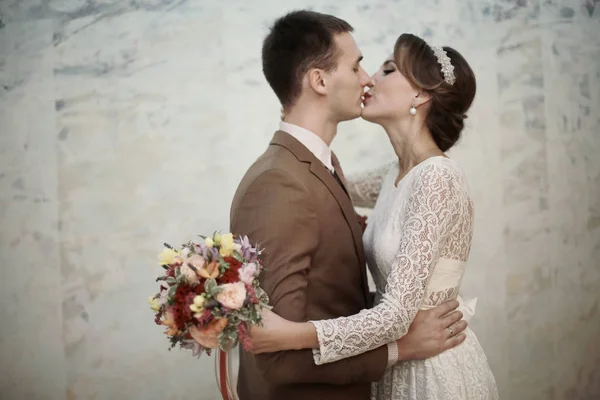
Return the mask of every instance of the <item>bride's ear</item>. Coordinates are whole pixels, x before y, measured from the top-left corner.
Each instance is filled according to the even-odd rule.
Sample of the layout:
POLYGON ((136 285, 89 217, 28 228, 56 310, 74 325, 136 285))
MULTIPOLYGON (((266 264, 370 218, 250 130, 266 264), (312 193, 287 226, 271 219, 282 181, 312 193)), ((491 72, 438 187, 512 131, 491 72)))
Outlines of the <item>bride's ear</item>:
POLYGON ((420 106, 430 101, 431 101, 431 96, 429 92, 423 90, 416 94, 416 95, 413 100, 415 106, 420 106))

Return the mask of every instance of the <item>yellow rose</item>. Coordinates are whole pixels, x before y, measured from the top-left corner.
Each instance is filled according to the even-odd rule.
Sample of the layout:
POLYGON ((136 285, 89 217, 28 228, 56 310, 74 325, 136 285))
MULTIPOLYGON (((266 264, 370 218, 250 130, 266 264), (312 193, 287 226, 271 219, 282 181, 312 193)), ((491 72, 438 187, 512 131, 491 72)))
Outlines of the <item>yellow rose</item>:
POLYGON ((208 248, 212 248, 213 247, 215 243, 212 238, 208 238, 208 237, 205 239, 205 243, 208 248))
POLYGON ((220 236, 220 242, 222 246, 233 246, 233 234, 229 233, 225 234, 220 236))
POLYGON ((234 250, 239 250, 240 246, 234 243, 233 235, 231 233, 227 233, 229 234, 222 235, 220 241, 220 249, 219 253, 224 257, 230 256, 232 255, 234 250))
POLYGON ((174 262, 176 257, 179 256, 179 252, 169 248, 165 248, 159 255, 159 265, 170 265, 174 262))
POLYGON ((154 297, 155 296, 150 296, 148 299, 148 301, 150 305, 152 310, 157 311, 159 310, 161 306, 159 302, 159 299, 154 297))
POLYGON ((214 244, 219 245, 221 240, 221 234, 217 232, 217 233, 214 234, 214 244))

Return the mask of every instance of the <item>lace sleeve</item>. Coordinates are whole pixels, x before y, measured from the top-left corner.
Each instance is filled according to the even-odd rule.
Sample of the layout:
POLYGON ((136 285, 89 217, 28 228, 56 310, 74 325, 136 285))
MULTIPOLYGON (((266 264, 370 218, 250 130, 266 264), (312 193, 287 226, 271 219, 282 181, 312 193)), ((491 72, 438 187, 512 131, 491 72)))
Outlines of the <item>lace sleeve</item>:
POLYGON ((370 208, 374 207, 380 192, 384 178, 390 170, 394 163, 390 163, 369 171, 360 173, 350 176, 347 180, 346 185, 353 204, 358 207, 370 208))
POLYGON ((416 178, 412 192, 408 199, 406 214, 401 222, 402 236, 397 254, 389 275, 385 293, 380 304, 371 309, 364 310, 352 316, 320 321, 311 321, 316 327, 320 348, 313 350, 315 363, 319 365, 358 355, 396 340, 405 335, 421 304, 431 269, 437 262, 451 227, 460 214, 460 196, 451 171, 441 165, 426 165, 416 178))

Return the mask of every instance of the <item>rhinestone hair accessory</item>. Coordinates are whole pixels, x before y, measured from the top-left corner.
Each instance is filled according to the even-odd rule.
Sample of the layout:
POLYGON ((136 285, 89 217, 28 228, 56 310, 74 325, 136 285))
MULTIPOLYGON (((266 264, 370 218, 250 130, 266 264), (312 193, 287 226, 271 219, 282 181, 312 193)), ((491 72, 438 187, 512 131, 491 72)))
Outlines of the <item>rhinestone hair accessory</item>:
POLYGON ((446 52, 442 47, 431 47, 433 52, 437 59, 439 64, 441 65, 441 70, 444 77, 444 81, 450 85, 453 85, 456 81, 456 77, 454 73, 454 68, 449 57, 446 52))

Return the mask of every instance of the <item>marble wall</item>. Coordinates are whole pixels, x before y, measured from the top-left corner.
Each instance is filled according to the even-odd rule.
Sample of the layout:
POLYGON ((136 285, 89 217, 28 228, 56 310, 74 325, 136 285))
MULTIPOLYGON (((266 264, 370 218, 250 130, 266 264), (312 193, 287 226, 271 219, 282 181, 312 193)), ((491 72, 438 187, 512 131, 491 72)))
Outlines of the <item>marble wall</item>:
MULTIPOLYGON (((465 296, 478 296, 478 312, 472 323, 488 355, 504 399, 591 399, 600 396, 600 47, 600 5, 598 0, 361 0, 217 1, 195 0, 0 0, 0 260, 2 264, 0 327, 0 399, 218 399, 210 358, 196 360, 181 351, 169 352, 160 328, 154 325, 145 299, 154 291, 155 253, 163 241, 180 242, 193 234, 227 228, 229 200, 246 167, 262 152, 278 123, 279 106, 261 74, 260 43, 272 19, 294 8, 309 8, 343 17, 354 25, 367 70, 375 71, 401 32, 413 32, 436 44, 449 44, 461 51, 476 70, 479 86, 464 138, 451 155, 461 163, 469 178, 477 212, 475 243, 464 287, 465 296)), ((362 120, 341 124, 334 147, 348 174, 375 166, 392 155, 384 132, 362 120)))

